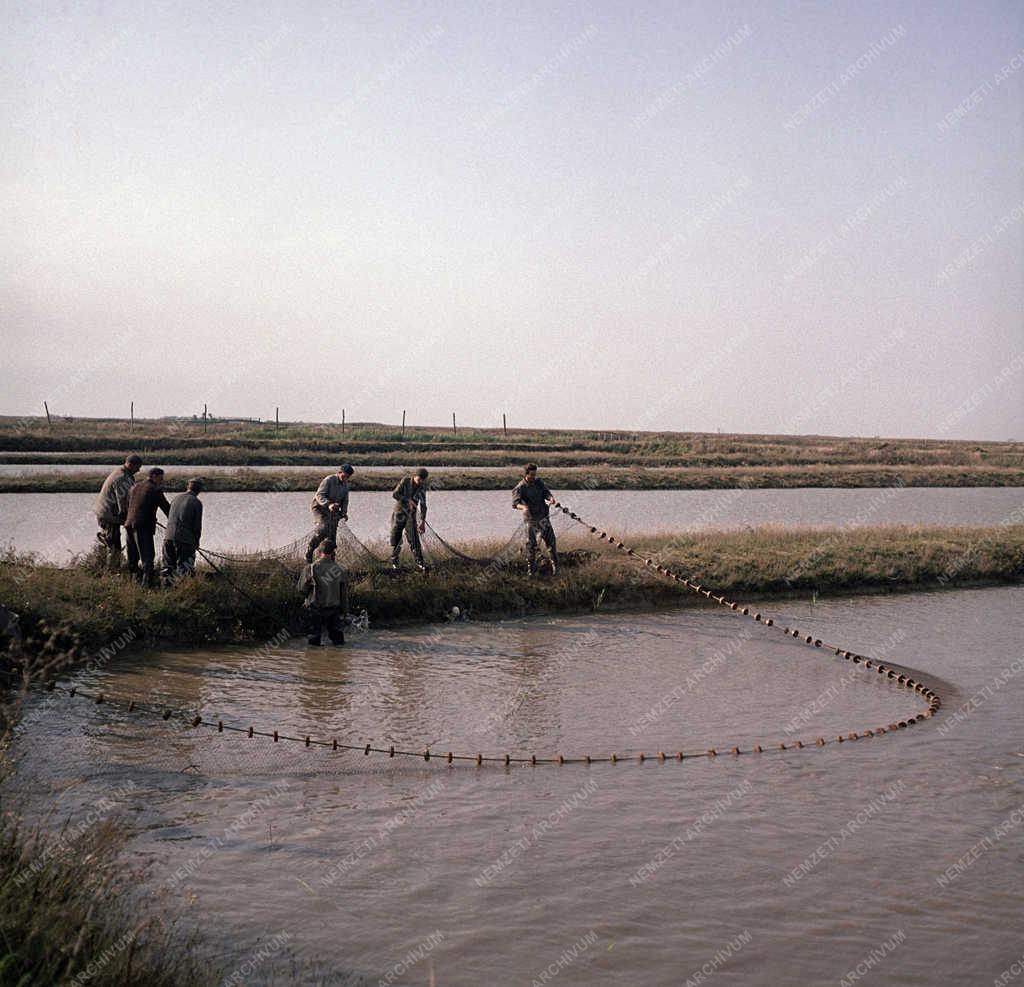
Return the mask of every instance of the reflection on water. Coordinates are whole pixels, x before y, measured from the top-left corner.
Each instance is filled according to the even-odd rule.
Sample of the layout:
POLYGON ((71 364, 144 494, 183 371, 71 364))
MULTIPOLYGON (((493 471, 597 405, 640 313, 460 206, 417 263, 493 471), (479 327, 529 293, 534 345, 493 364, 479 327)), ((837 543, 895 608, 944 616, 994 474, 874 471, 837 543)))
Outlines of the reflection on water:
MULTIPOLYGON (((682 984, 729 942, 743 941, 713 972, 720 984, 837 983, 899 929, 905 936, 875 972, 879 984, 990 983, 1018 956, 1022 905, 1019 827, 992 835, 1024 803, 1024 750, 1019 739, 1024 589, 1008 588, 770 606, 773 616, 866 653, 879 652, 941 684, 947 706, 938 719, 893 736, 801 752, 646 764, 488 768, 376 757, 181 728, 74 699, 45 696, 28 711, 12 798, 37 815, 61 792, 56 824, 130 781, 137 787, 119 801, 135 832, 132 849, 153 861, 153 880, 210 932, 213 952, 235 961, 260 940, 287 932, 299 962, 319 960, 337 982, 375 983, 425 942, 433 943, 396 983, 531 983, 579 940, 589 944, 558 970, 559 984, 682 984), (989 843, 961 873, 948 869, 987 837, 989 843), (973 697, 970 715, 955 715, 973 697)), ((304 649, 294 640, 260 655, 240 649, 130 656, 79 680, 116 697, 151 697, 200 710, 205 717, 317 737, 460 751, 599 754, 790 740, 789 723, 804 737, 876 726, 918 709, 914 695, 721 611, 687 611, 654 615, 608 615, 366 633, 342 649, 304 649)), ((252 983, 288 974, 269 960, 252 983)))
MULTIPOLYGON (((1024 493, 1018 488, 887 488, 879 489, 819 489, 691 491, 566 491, 563 500, 584 516, 618 533, 718 529, 768 524, 837 527, 884 524, 986 526, 999 524, 1024 505, 1024 493)), ((226 552, 273 548, 295 541, 311 527, 309 506, 312 493, 211 493, 204 493, 204 548, 226 552)), ((32 551, 58 563, 92 547, 95 540, 94 498, 93 494, 0 494, 0 543, 13 543, 20 551, 32 551)), ((430 522, 449 542, 508 538, 519 522, 508 492, 496 491, 437 491, 430 493, 430 522)), ((388 492, 360 492, 356 488, 350 500, 350 528, 363 542, 386 541, 393 499, 388 492)))

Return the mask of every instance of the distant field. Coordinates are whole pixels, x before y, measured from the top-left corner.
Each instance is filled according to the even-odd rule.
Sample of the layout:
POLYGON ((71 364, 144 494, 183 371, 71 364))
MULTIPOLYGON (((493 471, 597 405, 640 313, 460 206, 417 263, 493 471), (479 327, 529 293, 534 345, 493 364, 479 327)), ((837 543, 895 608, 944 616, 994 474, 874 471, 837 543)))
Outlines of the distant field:
MULTIPOLYGON (((314 425, 295 423, 207 422, 141 419, 132 429, 124 420, 80 419, 0 418, 0 463, 107 463, 119 462, 128 451, 138 451, 148 463, 251 466, 318 465, 347 460, 357 465, 398 466, 404 465, 493 467, 494 473, 446 475, 446 488, 477 489, 504 488, 525 460, 538 460, 550 482, 562 487, 685 488, 823 486, 881 486, 896 483, 927 486, 1024 486, 1024 443, 939 440, 653 432, 488 429, 406 428, 364 423, 314 425)), ((0 490, 95 490, 97 477, 83 476, 7 478, 0 490)), ((313 477, 240 474, 235 479, 217 478, 216 489, 275 489, 308 486, 313 477)), ((358 486, 373 490, 394 482, 390 473, 374 477, 363 473, 358 486)))
MULTIPOLYGON (((670 490, 822 488, 930 487, 1024 487, 1024 469, 974 467, 880 467, 834 466, 743 468, 625 468, 605 466, 543 469, 542 476, 552 490, 670 490)), ((277 473, 271 470, 257 472, 241 466, 236 471, 206 475, 208 491, 286 492, 315 489, 325 472, 321 471, 277 473)), ((0 493, 66 493, 97 492, 106 473, 57 473, 43 476, 0 476, 0 493)), ((504 467, 464 473, 457 468, 433 474, 430 481, 432 490, 510 490, 521 477, 516 467, 504 467)), ((352 479, 353 490, 374 491, 391 490, 403 474, 398 470, 359 472, 352 479)), ((166 486, 169 491, 183 490, 193 471, 180 470, 160 459, 146 460, 167 466, 166 486)))

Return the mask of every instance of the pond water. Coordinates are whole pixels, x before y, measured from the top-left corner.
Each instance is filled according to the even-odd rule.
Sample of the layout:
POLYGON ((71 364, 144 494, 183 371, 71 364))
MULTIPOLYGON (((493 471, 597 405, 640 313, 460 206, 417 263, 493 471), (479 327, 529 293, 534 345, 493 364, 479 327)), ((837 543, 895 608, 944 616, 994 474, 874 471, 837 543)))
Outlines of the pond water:
MULTIPOLYGON (((15 750, 21 764, 3 799, 56 826, 77 820, 107 797, 132 827, 130 854, 151 863, 150 884, 205 934, 210 955, 230 973, 264 942, 287 942, 288 949, 256 963, 245 983, 440 984, 680 984, 831 985, 860 970, 859 982, 898 985, 991 983, 1018 960, 1024 896, 1024 761, 1020 711, 1024 696, 1024 588, 1003 588, 767 606, 772 616, 825 638, 915 668, 946 700, 939 717, 895 734, 809 750, 638 764, 487 767, 346 753, 165 723, 157 717, 50 694, 30 703, 15 750)), ((740 746, 872 728, 919 711, 920 698, 869 673, 723 611, 688 610, 363 632, 341 649, 306 649, 294 638, 262 648, 119 655, 74 680, 112 696, 187 706, 208 718, 322 738, 440 750, 580 755, 740 746)))
MULTIPOLYGON (((728 528, 763 525, 846 527, 859 525, 900 524, 980 526, 997 525, 1024 506, 1024 490, 1017 488, 919 488, 829 489, 802 488, 785 490, 661 491, 568 491, 561 495, 565 503, 596 523, 621 534, 728 528)), ((294 541, 309 530, 311 493, 203 493, 205 507, 203 546, 214 551, 234 552, 277 547, 294 541)), ((0 545, 13 544, 18 550, 38 553, 44 558, 59 563, 91 548, 95 541, 94 494, 0 494, 0 545)), ((449 542, 508 538, 519 522, 519 515, 512 510, 509 491, 434 491, 429 496, 429 520, 449 542)), ((389 492, 355 492, 350 497, 349 524, 354 534, 364 542, 386 539, 392 502, 389 492)))

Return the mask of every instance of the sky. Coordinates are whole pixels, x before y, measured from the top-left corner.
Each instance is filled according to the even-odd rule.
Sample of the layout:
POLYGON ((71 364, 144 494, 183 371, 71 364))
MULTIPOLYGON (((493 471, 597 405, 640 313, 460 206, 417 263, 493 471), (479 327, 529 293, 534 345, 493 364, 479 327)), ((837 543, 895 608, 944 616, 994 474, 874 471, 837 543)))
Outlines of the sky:
POLYGON ((1018 2, 679 2, 5 3, 0 33, 0 120, 6 137, 0 163, 0 415, 61 414, 144 417, 201 413, 311 421, 357 420, 427 424, 499 425, 504 412, 511 426, 1024 440, 1024 6, 1018 2))

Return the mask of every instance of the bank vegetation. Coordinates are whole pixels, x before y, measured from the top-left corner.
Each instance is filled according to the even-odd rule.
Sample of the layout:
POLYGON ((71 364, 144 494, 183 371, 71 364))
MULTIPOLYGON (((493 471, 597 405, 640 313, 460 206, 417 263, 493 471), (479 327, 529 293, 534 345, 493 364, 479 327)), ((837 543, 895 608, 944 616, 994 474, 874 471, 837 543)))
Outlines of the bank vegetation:
MULTIPOLYGON (((1019 583, 1024 577, 1024 524, 987 528, 887 526, 834 529, 789 529, 772 526, 737 531, 631 536, 626 540, 643 554, 734 599, 823 596, 1019 583)), ((295 587, 300 563, 271 560, 244 564, 219 563, 169 589, 147 591, 121 576, 100 571, 89 557, 59 568, 26 556, 9 554, 0 560, 0 604, 17 614, 28 651, 69 649, 85 657, 106 649, 155 644, 182 645, 265 640, 286 630, 298 634, 302 625, 301 601, 295 587)), ((527 578, 521 546, 502 557, 500 544, 476 543, 463 547, 478 558, 499 557, 488 563, 435 556, 430 573, 392 573, 384 568, 351 572, 350 609, 354 614, 365 608, 372 625, 443 621, 454 607, 479 619, 616 609, 666 608, 699 604, 696 597, 584 533, 561 538, 563 565, 559 575, 527 578)))

